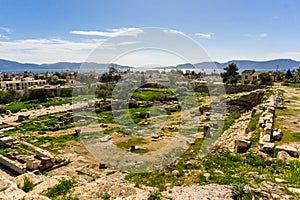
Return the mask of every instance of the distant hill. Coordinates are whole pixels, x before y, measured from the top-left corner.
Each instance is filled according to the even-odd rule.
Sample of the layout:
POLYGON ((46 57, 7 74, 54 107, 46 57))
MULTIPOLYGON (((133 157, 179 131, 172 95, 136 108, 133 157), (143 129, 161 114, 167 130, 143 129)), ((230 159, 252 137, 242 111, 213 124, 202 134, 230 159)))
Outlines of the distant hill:
MULTIPOLYGON (((293 70, 294 69, 300 67, 300 62, 298 61, 293 60, 289 59, 275 59, 277 60, 261 61, 241 60, 232 60, 225 63, 213 62, 206 62, 196 63, 195 66, 196 68, 205 69, 212 69, 214 66, 221 70, 229 64, 231 63, 235 63, 241 71, 245 70, 246 69, 254 69, 257 71, 276 71, 278 65, 278 70, 281 71, 286 71, 289 69, 293 70)), ((190 64, 185 65, 189 68, 190 68, 190 64)))
POLYGON ((119 65, 117 64, 107 64, 91 63, 85 62, 81 63, 65 62, 61 62, 50 64, 43 64, 37 65, 39 64, 25 63, 20 63, 18 62, 1 59, 0 60, 0 71, 7 72, 21 72, 25 71, 38 72, 44 72, 48 71, 52 72, 57 71, 65 71, 67 70, 72 71, 76 71, 80 70, 85 71, 103 71, 107 69, 109 67, 114 67, 121 70, 125 70, 133 67, 119 65))
MULTIPOLYGON (((224 67, 231 63, 236 63, 240 71, 240 72, 246 69, 254 69, 257 71, 275 71, 278 65, 279 71, 286 71, 290 68, 292 70, 296 68, 300 67, 300 62, 290 59, 275 59, 277 60, 262 61, 240 60, 232 60, 224 63, 214 62, 203 62, 197 63, 193 65, 189 63, 184 64, 180 64, 176 66, 157 67, 156 69, 177 69, 175 68, 184 69, 191 69, 196 68, 201 70, 210 71, 216 68, 220 71, 222 71, 224 67)), ((76 71, 80 70, 89 71, 103 71, 107 69, 108 64, 103 64, 88 62, 79 63, 67 62, 61 62, 50 64, 42 64, 22 63, 1 59, 0 60, 0 71, 9 72, 9 71, 16 72, 28 71, 37 72, 43 72, 48 71, 52 72, 57 71, 67 71, 65 70, 76 71)), ((134 67, 128 66, 124 66, 116 64, 111 64, 108 66, 117 68, 123 70, 130 69, 134 69, 134 67)))

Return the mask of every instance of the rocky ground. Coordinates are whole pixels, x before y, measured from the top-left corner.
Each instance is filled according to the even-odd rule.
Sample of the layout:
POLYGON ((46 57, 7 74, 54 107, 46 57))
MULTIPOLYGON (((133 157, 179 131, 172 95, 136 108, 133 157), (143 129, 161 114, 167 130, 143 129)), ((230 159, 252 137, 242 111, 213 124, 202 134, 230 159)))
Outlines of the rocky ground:
MULTIPOLYGON (((46 195, 47 190, 57 184, 63 179, 71 179, 76 181, 75 187, 70 190, 70 196, 85 200, 92 199, 103 199, 108 196, 111 199, 143 200, 148 198, 158 188, 142 186, 137 187, 134 183, 125 180, 126 173, 119 172, 112 169, 99 169, 99 164, 80 142, 69 142, 67 148, 58 151, 60 156, 71 162, 67 165, 53 170, 44 174, 38 174, 28 173, 17 176, 12 175, 0 169, 0 199, 30 199, 43 200, 49 199, 46 195), (25 192, 18 188, 18 184, 22 183, 23 178, 28 176, 35 186, 30 192, 25 192)), ((234 193, 234 187, 227 185, 210 184, 202 186, 196 185, 167 187, 166 191, 162 192, 162 199, 168 199, 181 200, 185 199, 192 200, 203 200, 207 199, 216 200, 222 200, 233 199, 234 193)), ((285 105, 288 110, 294 110, 298 114, 292 115, 278 115, 275 121, 277 128, 282 128, 288 135, 300 131, 300 127, 298 123, 300 119, 298 108, 300 112, 300 98, 296 98, 300 95, 300 90, 280 86, 284 91, 285 105)), ((220 150, 225 151, 235 152, 235 140, 251 140, 253 133, 246 131, 248 125, 252 118, 252 111, 245 112, 228 130, 226 130, 216 143, 220 150)), ((298 199, 288 192, 300 193, 300 189, 293 187, 289 187, 285 180, 275 178, 275 182, 266 181, 262 181, 257 188, 252 188, 248 186, 241 190, 245 192, 258 194, 262 200, 273 199, 298 199)), ((288 141, 288 138, 283 137, 283 141, 275 143, 279 145, 285 144, 294 145, 296 149, 300 141, 288 141)), ((264 175, 257 172, 244 175, 264 179, 264 175)), ((50 112, 46 109, 39 111, 35 111, 37 116, 45 112, 50 112)), ((17 119, 17 116, 11 116, 11 118, 3 119, 4 121, 17 119)), ((70 109, 67 104, 63 109, 70 109)), ((208 179, 211 174, 206 174, 208 179)))

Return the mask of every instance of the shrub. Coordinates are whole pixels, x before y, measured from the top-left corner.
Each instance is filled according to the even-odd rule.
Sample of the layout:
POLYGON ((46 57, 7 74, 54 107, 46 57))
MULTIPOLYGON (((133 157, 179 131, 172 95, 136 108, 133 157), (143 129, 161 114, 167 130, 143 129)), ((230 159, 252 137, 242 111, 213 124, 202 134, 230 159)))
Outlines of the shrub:
POLYGON ((24 192, 28 192, 32 190, 34 188, 35 184, 31 181, 29 177, 25 176, 23 179, 23 184, 18 184, 18 187, 24 191, 24 192))
POLYGON ((161 200, 161 193, 160 193, 157 191, 153 192, 150 193, 148 198, 146 199, 149 200, 161 200))
POLYGON ((75 181, 71 180, 62 179, 60 182, 53 187, 48 190, 47 195, 50 198, 56 197, 60 195, 66 195, 70 190, 70 189, 74 187, 75 183, 75 181))

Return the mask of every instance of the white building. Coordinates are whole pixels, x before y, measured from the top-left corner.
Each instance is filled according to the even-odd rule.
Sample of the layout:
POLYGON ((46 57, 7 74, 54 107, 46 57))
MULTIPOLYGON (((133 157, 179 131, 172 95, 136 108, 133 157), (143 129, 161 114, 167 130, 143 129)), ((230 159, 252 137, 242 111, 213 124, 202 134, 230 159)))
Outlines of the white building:
POLYGON ((46 80, 35 80, 35 79, 31 77, 27 77, 19 80, 16 80, 14 77, 12 80, 8 81, 1 81, 0 83, 0 87, 2 91, 7 91, 13 89, 20 91, 23 90, 27 89, 33 86, 42 86, 46 84, 46 80))

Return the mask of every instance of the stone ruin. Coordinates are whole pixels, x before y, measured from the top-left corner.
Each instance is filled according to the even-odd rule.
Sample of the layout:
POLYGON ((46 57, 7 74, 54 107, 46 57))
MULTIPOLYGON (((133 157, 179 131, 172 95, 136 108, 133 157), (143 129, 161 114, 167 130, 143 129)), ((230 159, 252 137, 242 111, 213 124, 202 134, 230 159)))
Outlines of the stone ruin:
POLYGON ((275 97, 281 94, 276 92, 275 95, 271 95, 267 100, 266 103, 263 108, 264 108, 264 111, 261 116, 259 120, 259 125, 262 129, 263 127, 263 132, 260 133, 259 143, 260 151, 262 151, 266 153, 270 153, 273 152, 275 145, 273 142, 273 130, 275 109, 277 104, 276 100, 280 98, 275 97))
MULTIPOLYGON (((24 141, 20 141, 21 144, 26 146, 31 150, 27 150, 31 155, 18 155, 20 154, 14 155, 15 154, 9 152, 7 156, 0 155, 0 164, 4 166, 8 169, 17 173, 20 174, 26 173, 28 171, 39 172, 52 169, 61 166, 65 165, 67 162, 64 160, 60 158, 53 155, 53 154, 46 150, 37 147, 24 141)), ((1 139, 5 139, 5 146, 6 144, 6 147, 9 142, 11 146, 13 142, 13 138, 9 137, 4 137, 0 138, 0 142, 1 144, 1 139), (8 139, 10 140, 6 139, 5 138, 10 138, 8 139)))
POLYGON ((263 127, 263 132, 260 133, 260 137, 259 142, 260 151, 267 153, 271 153, 276 149, 279 151, 283 151, 287 152, 290 156, 294 157, 298 157, 298 150, 294 147, 287 145, 275 146, 275 145, 274 141, 278 141, 282 139, 283 134, 281 130, 279 129, 274 129, 275 108, 279 108, 279 109, 283 108, 283 98, 281 93, 277 90, 276 90, 274 94, 269 97, 265 105, 264 106, 264 111, 261 116, 259 120, 259 125, 262 129, 263 127))

